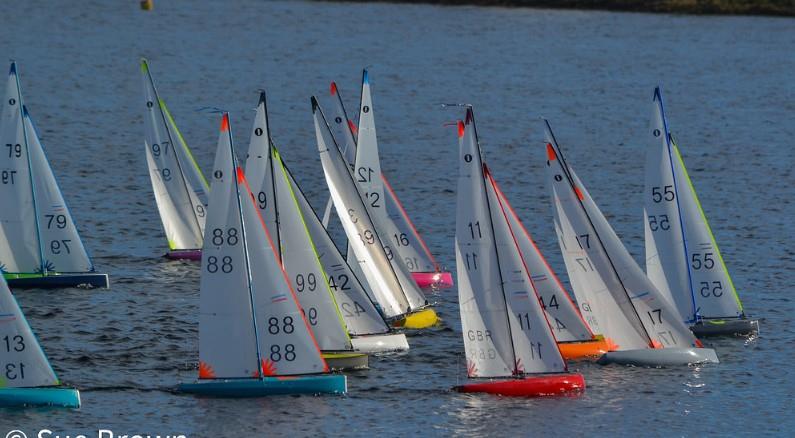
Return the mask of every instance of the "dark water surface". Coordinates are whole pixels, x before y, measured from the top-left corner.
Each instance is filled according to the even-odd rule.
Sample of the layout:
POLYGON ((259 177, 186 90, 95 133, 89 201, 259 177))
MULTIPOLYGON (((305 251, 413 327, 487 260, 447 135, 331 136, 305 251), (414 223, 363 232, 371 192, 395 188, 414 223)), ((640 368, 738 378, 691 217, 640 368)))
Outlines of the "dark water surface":
POLYGON ((385 435, 444 434, 556 435, 617 432, 631 435, 782 434, 793 431, 793 285, 795 89, 795 20, 751 17, 702 17, 521 9, 243 1, 157 1, 153 12, 142 12, 137 1, 8 1, 0 19, 0 56, 19 61, 24 98, 42 133, 52 166, 98 269, 111 274, 111 290, 18 291, 17 296, 61 379, 81 389, 84 405, 80 410, 0 410, 0 438, 11 428, 21 428, 31 436, 42 426, 64 435, 110 429, 119 434, 187 434, 193 436, 230 436, 380 433, 385 435), (308 96, 318 94, 329 111, 328 82, 337 79, 350 110, 357 106, 360 69, 370 65, 383 167, 440 262, 452 270, 457 146, 454 130, 443 125, 460 117, 459 111, 439 109, 438 102, 474 103, 485 156, 500 184, 556 270, 563 272, 544 175, 540 114, 549 118, 572 164, 634 255, 642 257, 643 148, 653 86, 664 85, 671 125, 749 315, 765 318, 760 338, 708 340, 723 363, 700 368, 638 369, 577 363, 571 366, 585 375, 589 389, 581 398, 514 400, 451 393, 448 389, 464 377, 456 291, 433 294, 444 322, 441 327, 413 335, 409 354, 373 358, 371 370, 350 375, 346 397, 277 397, 253 400, 209 400, 170 393, 176 382, 195 378, 197 357, 198 265, 159 258, 166 248, 144 161, 141 82, 138 58, 148 56, 161 93, 203 168, 210 169, 217 137, 218 116, 195 111, 208 105, 230 110, 241 159, 245 153, 259 87, 268 89, 274 140, 315 207, 327 197, 316 149, 308 96))

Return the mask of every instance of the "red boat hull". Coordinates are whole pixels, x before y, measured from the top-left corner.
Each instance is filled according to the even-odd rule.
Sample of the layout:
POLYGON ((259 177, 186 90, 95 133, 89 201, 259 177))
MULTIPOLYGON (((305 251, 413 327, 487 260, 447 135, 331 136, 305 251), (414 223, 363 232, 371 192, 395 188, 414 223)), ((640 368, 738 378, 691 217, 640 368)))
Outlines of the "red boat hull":
POLYGON ((165 257, 172 260, 189 260, 200 261, 201 259, 202 251, 199 249, 191 249, 189 250, 176 250, 170 251, 164 255, 165 257))
POLYGON ((546 375, 528 377, 521 379, 512 379, 496 380, 474 383, 470 383, 455 387, 455 391, 466 393, 485 393, 505 396, 520 397, 539 397, 565 395, 575 395, 584 391, 586 386, 583 376, 577 372, 568 374, 546 375))
POLYGON ((452 274, 449 272, 411 272, 412 276, 414 280, 420 288, 431 288, 438 289, 449 288, 453 286, 452 274))

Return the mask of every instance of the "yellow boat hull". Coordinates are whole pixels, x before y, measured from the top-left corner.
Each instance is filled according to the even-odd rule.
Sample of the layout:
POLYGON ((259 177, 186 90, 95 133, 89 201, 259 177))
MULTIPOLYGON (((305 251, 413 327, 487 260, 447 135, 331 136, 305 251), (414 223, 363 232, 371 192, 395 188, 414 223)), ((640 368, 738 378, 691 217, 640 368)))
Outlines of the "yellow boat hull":
POLYGON ((393 326, 408 329, 422 329, 431 327, 439 323, 440 319, 434 310, 430 308, 426 308, 409 314, 403 319, 394 322, 393 326))

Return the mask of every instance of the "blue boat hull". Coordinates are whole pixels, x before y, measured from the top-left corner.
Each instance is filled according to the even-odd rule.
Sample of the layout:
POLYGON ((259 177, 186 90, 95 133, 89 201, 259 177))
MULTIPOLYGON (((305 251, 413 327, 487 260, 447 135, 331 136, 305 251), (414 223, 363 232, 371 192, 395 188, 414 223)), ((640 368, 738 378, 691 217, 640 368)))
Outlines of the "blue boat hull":
POLYGON ((51 388, 0 388, 0 407, 46 406, 52 406, 72 408, 79 408, 81 404, 80 395, 78 389, 53 387, 51 388))
POLYGON ((347 381, 345 375, 319 375, 315 376, 273 377, 267 377, 260 379, 219 379, 180 384, 177 389, 181 392, 213 397, 241 398, 250 397, 260 397, 272 395, 301 394, 343 394, 347 392, 347 381))
POLYGON ((6 281, 11 289, 28 289, 39 288, 43 289, 56 288, 88 287, 91 288, 109 288, 109 279, 107 274, 95 273, 53 273, 53 274, 34 276, 25 275, 5 274, 6 281))

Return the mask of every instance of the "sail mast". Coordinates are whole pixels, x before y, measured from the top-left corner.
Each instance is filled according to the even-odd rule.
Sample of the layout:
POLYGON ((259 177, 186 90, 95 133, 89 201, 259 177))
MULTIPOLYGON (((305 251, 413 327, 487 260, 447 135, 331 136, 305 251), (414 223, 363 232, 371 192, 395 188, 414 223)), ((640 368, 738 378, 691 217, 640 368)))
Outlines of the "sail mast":
MULTIPOLYGON (((607 251, 605 246, 595 227, 587 210, 582 203, 580 196, 575 196, 582 210, 602 249, 604 254, 625 294, 633 310, 633 313, 641 327, 642 327, 650 345, 653 343, 652 339, 645 326, 641 321, 640 317, 634 305, 626 287, 617 270, 610 256, 607 251)), ((561 161, 561 167, 572 189, 576 192, 578 189, 569 171, 568 166, 548 121, 544 119, 547 131, 550 135, 556 153, 561 161)))

